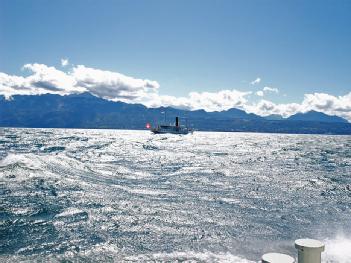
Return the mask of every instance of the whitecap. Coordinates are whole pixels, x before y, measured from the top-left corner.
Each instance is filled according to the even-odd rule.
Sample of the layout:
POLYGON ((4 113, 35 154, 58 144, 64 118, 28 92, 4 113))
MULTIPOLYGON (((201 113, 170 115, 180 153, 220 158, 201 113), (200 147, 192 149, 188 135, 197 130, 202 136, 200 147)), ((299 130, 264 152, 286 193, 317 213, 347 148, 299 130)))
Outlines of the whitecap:
POLYGON ((36 156, 32 154, 8 154, 4 159, 0 160, 0 168, 4 168, 16 166, 16 165, 20 167, 29 169, 34 170, 39 170, 41 166, 41 164, 37 157, 38 156, 36 156))
POLYGON ((85 213, 84 211, 77 208, 76 208, 73 207, 69 208, 60 213, 55 216, 56 218, 72 216, 79 214, 85 213))
POLYGON ((179 262, 177 261, 186 262, 202 262, 225 263, 254 263, 254 262, 238 256, 232 254, 228 252, 226 253, 215 253, 207 251, 202 252, 188 251, 186 252, 178 252, 164 253, 144 254, 126 257, 125 260, 135 262, 150 261, 170 261, 179 262))
POLYGON ((327 239, 324 241, 325 245, 325 251, 322 255, 323 263, 351 263, 351 239, 343 236, 338 236, 334 239, 327 239))

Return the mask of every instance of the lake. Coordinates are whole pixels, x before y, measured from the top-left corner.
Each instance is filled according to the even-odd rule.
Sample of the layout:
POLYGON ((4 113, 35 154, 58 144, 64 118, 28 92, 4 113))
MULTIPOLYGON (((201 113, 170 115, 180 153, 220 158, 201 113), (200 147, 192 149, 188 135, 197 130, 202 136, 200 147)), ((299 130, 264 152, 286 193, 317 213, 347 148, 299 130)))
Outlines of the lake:
POLYGON ((351 262, 347 249, 351 247, 351 136, 302 135, 196 132, 192 135, 153 135, 146 131, 109 130, 39 129, 23 129, 1 128, 0 133, 0 260, 5 261, 48 261, 163 262, 185 261, 194 262, 257 262, 264 253, 273 251, 296 255, 293 243, 295 239, 307 237, 318 239, 326 243, 326 252, 322 254, 324 262, 351 262))

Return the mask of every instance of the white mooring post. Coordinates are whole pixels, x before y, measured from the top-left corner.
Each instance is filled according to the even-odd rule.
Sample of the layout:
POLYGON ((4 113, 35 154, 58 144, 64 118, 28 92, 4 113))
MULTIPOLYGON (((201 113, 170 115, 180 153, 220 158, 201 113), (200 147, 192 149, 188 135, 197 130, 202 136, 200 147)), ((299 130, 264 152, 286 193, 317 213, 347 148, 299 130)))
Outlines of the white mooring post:
POLYGON ((295 262, 294 258, 285 254, 277 253, 267 253, 262 256, 262 263, 293 263, 295 262))
POLYGON ((321 254, 324 250, 325 249, 325 245, 321 242, 317 240, 311 239, 299 239, 295 241, 295 247, 298 251, 298 263, 321 263, 321 254))

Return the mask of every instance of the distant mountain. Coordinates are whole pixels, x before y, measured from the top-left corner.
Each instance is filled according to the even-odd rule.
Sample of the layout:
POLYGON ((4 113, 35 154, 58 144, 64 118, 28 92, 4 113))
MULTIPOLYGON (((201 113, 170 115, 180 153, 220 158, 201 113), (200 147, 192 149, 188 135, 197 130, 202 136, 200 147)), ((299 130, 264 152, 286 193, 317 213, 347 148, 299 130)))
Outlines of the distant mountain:
POLYGON ((257 115, 251 113, 247 113, 244 111, 239 109, 233 108, 230 109, 225 111, 219 111, 221 112, 215 111, 217 112, 212 112, 206 113, 210 116, 214 118, 232 119, 235 118, 245 119, 252 120, 258 120, 258 119, 262 120, 263 118, 257 115))
POLYGON ((265 116, 264 119, 269 120, 284 120, 284 119, 281 115, 277 114, 270 114, 272 115, 265 116))
POLYGON ((62 96, 50 94, 35 96, 29 96, 17 95, 13 96, 11 100, 7 100, 2 96, 0 96, 0 126, 23 127, 52 127, 75 128, 119 128, 142 129, 147 122, 155 123, 164 121, 165 117, 167 122, 173 122, 175 116, 181 116, 190 119, 207 119, 228 120, 236 118, 245 119, 262 119, 258 116, 253 114, 248 114, 244 111, 237 109, 231 109, 227 111, 219 112, 207 112, 203 110, 189 111, 177 109, 170 107, 148 108, 140 104, 130 104, 122 102, 114 102, 102 99, 94 96, 89 93, 82 94, 62 96))
POLYGON ((339 118, 331 115, 323 119, 319 116, 318 122, 309 120, 315 120, 316 118, 294 120, 293 116, 288 120, 268 120, 254 114, 249 114, 242 110, 233 108, 225 111, 217 112, 207 112, 203 110, 188 111, 170 107, 148 108, 140 104, 132 104, 108 101, 94 96, 88 93, 83 94, 62 96, 49 94, 32 96, 17 95, 8 100, 0 95, 0 127, 16 127, 71 128, 102 128, 125 129, 145 129, 145 124, 149 122, 154 126, 165 121, 173 123, 176 115, 182 117, 181 122, 185 122, 185 117, 195 130, 218 131, 266 132, 287 133, 309 133, 332 134, 351 134, 351 124, 344 121, 335 122, 330 125, 330 118, 339 118), (325 119, 329 121, 320 121, 325 119))
POLYGON ((287 118, 287 120, 298 121, 311 121, 322 122, 337 123, 339 122, 344 123, 348 123, 348 121, 347 120, 337 116, 334 116, 328 115, 324 113, 316 111, 308 111, 310 112, 302 113, 298 113, 287 118))

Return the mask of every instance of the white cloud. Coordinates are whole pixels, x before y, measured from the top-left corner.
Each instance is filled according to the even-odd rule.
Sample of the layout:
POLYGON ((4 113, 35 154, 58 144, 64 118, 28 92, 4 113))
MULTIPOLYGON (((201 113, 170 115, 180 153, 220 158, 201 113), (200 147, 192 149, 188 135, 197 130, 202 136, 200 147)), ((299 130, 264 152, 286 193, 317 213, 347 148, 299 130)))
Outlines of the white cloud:
POLYGON ((23 67, 24 70, 28 70, 32 73, 29 77, 11 76, 4 73, 0 73, 0 94, 4 95, 8 98, 14 95, 32 95, 48 93, 54 94, 65 95, 75 93, 89 92, 94 95, 102 98, 114 101, 121 101, 129 103, 141 103, 149 107, 168 106, 192 110, 199 109, 204 109, 208 111, 216 111, 236 107, 242 109, 247 102, 246 96, 251 92, 244 92, 236 90, 223 90, 216 92, 190 92, 187 97, 178 97, 163 95, 159 95, 158 91, 159 87, 159 83, 151 80, 134 78, 115 72, 107 71, 86 67, 82 65, 74 66, 70 72, 66 72, 41 64, 28 64, 23 67))
POLYGON ((273 88, 266 86, 261 90, 257 91, 255 94, 258 96, 263 97, 266 93, 270 92, 279 93, 279 90, 277 88, 273 88))
POLYGON ((217 92, 190 92, 187 97, 180 97, 166 96, 162 95, 162 96, 157 95, 150 103, 145 103, 146 105, 151 107, 166 106, 172 106, 178 108, 187 109, 191 110, 204 109, 207 111, 217 111, 226 110, 232 108, 243 108, 247 102, 246 96, 252 92, 246 92, 235 90, 222 90, 217 92))
POLYGON ((264 96, 264 92, 261 90, 260 90, 256 92, 256 95, 262 97, 264 96))
POLYGON ((111 100, 119 100, 127 102, 132 102, 136 99, 142 97, 147 97, 149 93, 155 93, 160 85, 155 81, 138 79, 126 76, 122 74, 118 73, 90 68, 80 65, 73 67, 72 71, 67 73, 52 67, 41 64, 25 64, 22 70, 29 70, 32 74, 27 77, 16 76, 12 76, 4 73, 0 73, 0 94, 8 98, 14 95, 36 95, 48 93, 54 94, 65 95, 76 93, 89 92, 100 97, 111 100))
POLYGON ((266 86, 263 88, 264 93, 265 92, 270 92, 279 93, 279 90, 277 88, 273 88, 266 86))
POLYGON ((262 100, 257 103, 248 105, 245 105, 245 110, 248 112, 257 114, 261 116, 266 116, 272 114, 278 114, 283 116, 284 117, 288 117, 298 112, 300 108, 300 104, 295 103, 281 104, 276 104, 270 101, 261 99, 262 100))
POLYGON ((49 93, 55 94, 64 95, 75 93, 79 93, 85 91, 81 88, 76 86, 76 82, 72 77, 61 71, 53 67, 49 67, 45 65, 41 64, 25 64, 22 69, 25 70, 29 70, 32 74, 27 77, 15 76, 9 75, 4 73, 0 73, 0 94, 8 98, 15 94, 22 95, 33 95, 49 93))
POLYGON ((257 84, 261 82, 261 77, 260 79, 259 77, 254 80, 255 81, 249 82, 253 85, 257 84))
POLYGON ((159 85, 156 81, 152 81, 147 79, 139 79, 126 76, 117 72, 105 71, 86 67, 82 65, 77 65, 70 74, 75 80, 77 82, 77 86, 84 88, 91 93, 99 97, 110 100, 120 100, 128 102, 132 102, 141 98, 146 98, 152 94, 157 92, 159 85))
POLYGON ((327 114, 340 116, 345 118, 351 121, 351 91, 349 93, 343 96, 335 96, 324 93, 305 94, 304 99, 301 105, 301 112, 305 112, 310 110, 314 110, 327 113, 327 114))
POLYGON ((66 58, 62 58, 61 61, 61 66, 64 67, 68 65, 69 64, 69 60, 66 58))
POLYGON ((304 113, 313 110, 325 113, 329 115, 334 115, 339 116, 351 121, 351 92, 343 96, 335 96, 324 93, 305 94, 302 102, 298 103, 276 104, 272 102, 266 100, 262 100, 255 104, 246 104, 244 108, 248 111, 262 116, 266 116, 270 114, 279 114, 284 117, 288 117, 299 112, 304 113))
MULTIPOLYGON (((343 117, 351 121, 351 92, 343 96, 335 96, 324 93, 305 94, 302 103, 297 103, 277 104, 267 100, 262 99, 257 103, 252 103, 248 99, 251 92, 240 91, 235 89, 229 90, 223 90, 216 92, 191 92, 186 96, 182 97, 178 97, 163 95, 159 95, 159 90, 160 84, 156 81, 136 78, 124 75, 120 73, 91 68, 81 65, 75 66, 68 72, 63 71, 41 64, 27 64, 23 66, 23 70, 28 70, 31 74, 26 77, 10 75, 0 72, 0 95, 10 98, 14 95, 37 95, 49 93, 61 95, 65 95, 77 93, 88 92, 96 96, 113 101, 121 101, 129 103, 140 103, 149 107, 168 106, 190 110, 203 109, 207 111, 217 111, 226 110, 230 108, 239 108, 263 116, 271 114, 278 114, 287 117, 298 112, 306 112, 312 110, 323 112, 327 114, 343 117)), ((267 92, 272 92, 279 93, 278 89, 264 86, 263 90, 257 91, 255 94, 261 97, 267 92)))

